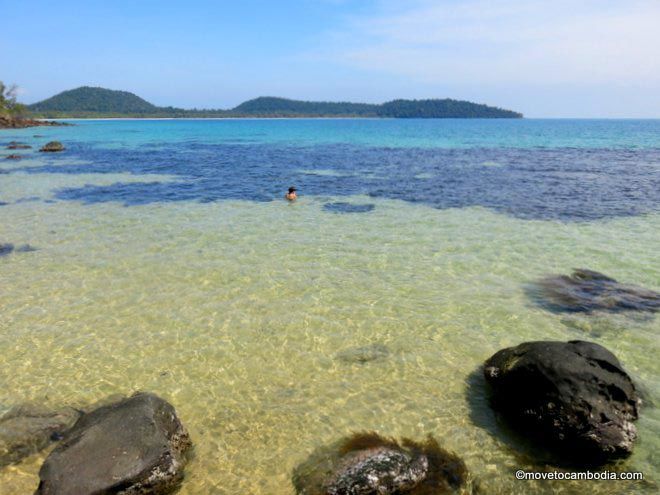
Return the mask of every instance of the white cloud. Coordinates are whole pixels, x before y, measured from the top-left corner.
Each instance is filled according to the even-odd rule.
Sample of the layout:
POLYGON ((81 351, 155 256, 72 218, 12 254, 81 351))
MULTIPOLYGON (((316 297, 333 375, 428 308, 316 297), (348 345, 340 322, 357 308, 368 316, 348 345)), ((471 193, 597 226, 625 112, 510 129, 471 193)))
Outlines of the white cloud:
POLYGON ((584 0, 580 2, 564 0, 463 0, 417 0, 407 2, 400 8, 401 2, 383 1, 379 12, 372 16, 351 19, 342 30, 334 33, 325 41, 325 56, 350 66, 406 76, 422 82, 451 84, 464 83, 603 84, 660 83, 660 0, 584 0))

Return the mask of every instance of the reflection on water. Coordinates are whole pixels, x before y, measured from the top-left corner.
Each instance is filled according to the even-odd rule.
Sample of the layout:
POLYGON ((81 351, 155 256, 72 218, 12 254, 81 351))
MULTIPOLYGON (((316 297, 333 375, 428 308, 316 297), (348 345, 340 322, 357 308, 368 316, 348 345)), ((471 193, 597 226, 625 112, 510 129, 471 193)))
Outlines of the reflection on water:
MULTIPOLYGON (((655 407, 643 408, 638 422, 639 440, 633 456, 615 468, 646 473, 646 483, 602 482, 516 482, 515 469, 538 469, 524 444, 504 431, 489 407, 478 366, 498 349, 532 339, 591 339, 613 351, 652 403, 660 395, 659 318, 651 314, 569 315, 549 312, 529 299, 524 287, 543 276, 583 267, 656 291, 660 289, 660 265, 655 247, 660 245, 660 214, 616 217, 587 222, 526 220, 480 207, 438 209, 426 204, 361 193, 369 191, 306 193, 295 203, 228 199, 207 203, 198 201, 136 201, 137 193, 129 188, 122 199, 117 184, 148 183, 157 188, 183 180, 195 192, 195 181, 220 180, 215 172, 201 172, 197 180, 164 165, 145 172, 140 151, 132 165, 104 169, 93 160, 72 165, 67 157, 33 158, 29 168, 1 175, 0 243, 39 248, 33 252, 11 252, 0 258, 0 356, 0 412, 28 399, 54 406, 87 404, 111 394, 147 390, 160 394, 175 406, 195 442, 196 457, 188 466, 182 494, 292 494, 291 472, 317 449, 357 431, 374 431, 390 437, 423 440, 430 433, 447 449, 460 454, 484 494, 550 493, 585 494, 655 493, 660 475, 660 414, 655 407), (83 203, 67 200, 62 191, 87 191, 93 188, 108 199, 83 203), (324 204, 375 205, 368 213, 330 214, 324 204), (35 195, 40 201, 18 201, 35 195)), ((45 451, 0 471, 0 495, 32 493, 45 451)), ((489 169, 498 175, 510 165, 497 155, 489 169)), ((290 170, 310 170, 310 166, 293 165, 290 170)))

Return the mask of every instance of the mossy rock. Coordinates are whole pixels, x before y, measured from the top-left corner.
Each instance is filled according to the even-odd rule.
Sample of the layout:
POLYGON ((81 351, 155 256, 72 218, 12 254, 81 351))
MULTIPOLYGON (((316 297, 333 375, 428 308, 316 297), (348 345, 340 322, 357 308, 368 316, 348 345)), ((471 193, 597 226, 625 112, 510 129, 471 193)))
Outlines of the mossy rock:
POLYGON ((468 493, 468 472, 464 463, 458 456, 445 450, 430 435, 423 443, 405 439, 400 442, 371 432, 361 432, 327 446, 316 449, 307 460, 295 468, 292 479, 297 495, 437 495, 453 493, 468 493))
POLYGON ((40 150, 42 152, 60 152, 65 150, 65 149, 62 143, 58 141, 52 141, 43 146, 40 150))

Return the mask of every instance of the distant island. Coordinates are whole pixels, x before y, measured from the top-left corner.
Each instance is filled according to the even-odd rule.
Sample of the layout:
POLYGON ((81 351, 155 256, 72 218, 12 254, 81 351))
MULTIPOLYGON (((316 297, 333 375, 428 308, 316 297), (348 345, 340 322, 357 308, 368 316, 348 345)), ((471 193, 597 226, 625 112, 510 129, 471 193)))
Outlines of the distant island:
POLYGON ((260 97, 244 102, 232 109, 184 109, 172 107, 159 107, 130 92, 85 86, 60 93, 50 98, 26 107, 32 118, 223 118, 334 117, 411 118, 523 118, 521 113, 481 104, 451 99, 395 100, 381 104, 352 103, 348 102, 321 102, 301 101, 275 97, 260 97))

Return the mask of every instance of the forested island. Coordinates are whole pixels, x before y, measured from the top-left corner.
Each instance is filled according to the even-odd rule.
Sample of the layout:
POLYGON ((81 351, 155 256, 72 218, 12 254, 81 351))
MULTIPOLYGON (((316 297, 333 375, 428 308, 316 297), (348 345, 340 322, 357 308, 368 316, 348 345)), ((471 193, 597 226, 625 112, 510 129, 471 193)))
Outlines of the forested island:
POLYGON ((91 87, 81 87, 76 89, 65 91, 45 100, 25 107, 33 118, 235 118, 320 117, 420 118, 523 118, 521 113, 467 101, 449 99, 395 100, 381 104, 354 103, 348 102, 322 102, 302 101, 276 97, 259 97, 245 102, 231 109, 186 109, 171 107, 159 107, 130 92, 91 87))

